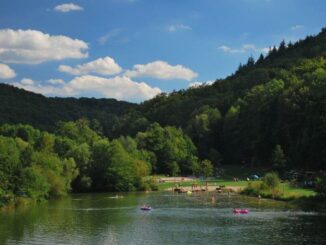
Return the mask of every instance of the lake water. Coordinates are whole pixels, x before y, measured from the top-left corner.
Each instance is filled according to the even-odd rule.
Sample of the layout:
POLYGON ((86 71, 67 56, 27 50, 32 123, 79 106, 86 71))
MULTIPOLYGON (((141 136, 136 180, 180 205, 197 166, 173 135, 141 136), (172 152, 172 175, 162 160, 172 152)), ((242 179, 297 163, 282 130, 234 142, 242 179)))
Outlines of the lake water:
POLYGON ((54 200, 30 207, 0 214, 0 244, 143 244, 267 244, 326 244, 326 215, 312 212, 304 212, 289 206, 285 203, 233 195, 229 196, 221 194, 216 196, 216 202, 212 201, 212 194, 207 193, 190 196, 165 192, 139 193, 122 194, 124 198, 115 198, 113 194, 90 194, 76 195, 60 200, 54 200), (236 215, 231 212, 233 207, 250 208, 250 213, 246 215, 236 215), (145 203, 149 204, 154 208, 151 212, 142 211, 138 208, 145 203))

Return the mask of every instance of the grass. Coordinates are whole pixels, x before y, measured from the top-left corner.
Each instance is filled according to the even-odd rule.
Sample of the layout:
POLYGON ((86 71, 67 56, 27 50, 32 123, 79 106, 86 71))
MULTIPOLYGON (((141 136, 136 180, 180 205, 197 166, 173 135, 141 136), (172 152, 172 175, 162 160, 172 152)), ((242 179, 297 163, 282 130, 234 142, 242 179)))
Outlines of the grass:
POLYGON ((257 196, 259 195, 265 198, 272 198, 274 199, 287 201, 292 200, 296 200, 302 198, 307 198, 314 197, 316 196, 316 192, 314 190, 310 189, 302 188, 298 187, 294 187, 288 182, 281 183, 280 186, 273 190, 261 189, 261 184, 260 180, 255 182, 251 182, 249 186, 243 190, 243 194, 245 194, 253 196, 257 196))
MULTIPOLYGON (((216 179, 212 180, 208 180, 208 185, 211 186, 215 186, 222 185, 227 186, 246 187, 247 185, 247 181, 240 181, 236 182, 228 180, 220 179, 216 179)), ((194 183, 198 185, 199 186, 205 186, 206 182, 205 180, 198 180, 194 181, 184 181, 177 183, 180 184, 180 187, 188 187, 192 185, 194 183)), ((158 186, 158 190, 165 190, 170 189, 171 191, 171 188, 175 187, 176 183, 170 182, 166 182, 164 183, 159 183, 158 186)))
POLYGON ((291 183, 282 183, 281 185, 281 189, 283 193, 283 198, 286 199, 293 199, 303 197, 311 197, 316 195, 316 193, 314 190, 310 189, 295 187, 293 187, 289 184, 291 183))

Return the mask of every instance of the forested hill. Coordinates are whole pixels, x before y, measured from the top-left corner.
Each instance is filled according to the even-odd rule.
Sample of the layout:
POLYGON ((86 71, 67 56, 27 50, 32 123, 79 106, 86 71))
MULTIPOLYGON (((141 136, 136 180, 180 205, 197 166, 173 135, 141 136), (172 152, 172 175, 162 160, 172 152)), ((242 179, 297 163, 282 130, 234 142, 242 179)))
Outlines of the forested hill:
MULTIPOLYGON (((282 42, 278 47, 272 48, 266 56, 261 56, 256 62, 253 58, 249 58, 247 63, 239 66, 238 70, 232 75, 224 79, 218 80, 211 86, 205 86, 178 91, 168 95, 164 94, 143 103, 139 108, 144 121, 158 122, 162 125, 172 125, 182 127, 187 134, 191 137, 198 149, 199 156, 203 158, 207 157, 215 163, 219 162, 224 164, 233 163, 239 164, 270 165, 273 152, 279 144, 286 157, 286 164, 294 167, 315 168, 326 168, 326 162, 326 33, 326 27, 317 35, 308 37, 294 44, 282 42)), ((128 125, 127 114, 121 122, 128 125)), ((131 129, 130 134, 138 130, 131 129)))
POLYGON ((299 41, 295 44, 282 42, 279 47, 273 47, 265 57, 261 55, 257 61, 249 57, 247 64, 240 64, 236 72, 225 79, 219 79, 211 86, 205 86, 184 90, 177 91, 169 95, 163 94, 151 100, 145 101, 141 107, 144 114, 149 118, 155 120, 159 120, 163 124, 173 124, 184 125, 188 121, 184 119, 189 117, 194 107, 210 104, 209 105, 218 107, 222 114, 226 114, 230 107, 237 99, 243 96, 252 88, 256 85, 264 84, 275 78, 281 78, 282 74, 293 71, 296 67, 300 67, 305 62, 314 62, 317 58, 326 57, 326 28, 323 28, 321 32, 315 36, 309 36, 304 39, 299 41))
POLYGON ((0 84, 0 99, 1 103, 0 110, 0 125, 4 123, 9 123, 13 124, 18 123, 29 124, 40 129, 52 131, 58 121, 69 121, 76 120, 80 118, 89 118, 94 127, 98 127, 97 122, 90 119, 96 119, 101 125, 105 133, 108 134, 116 117, 125 113, 128 109, 133 108, 135 104, 130 103, 113 99, 104 99, 82 98, 78 99, 74 98, 50 98, 5 84, 0 84))

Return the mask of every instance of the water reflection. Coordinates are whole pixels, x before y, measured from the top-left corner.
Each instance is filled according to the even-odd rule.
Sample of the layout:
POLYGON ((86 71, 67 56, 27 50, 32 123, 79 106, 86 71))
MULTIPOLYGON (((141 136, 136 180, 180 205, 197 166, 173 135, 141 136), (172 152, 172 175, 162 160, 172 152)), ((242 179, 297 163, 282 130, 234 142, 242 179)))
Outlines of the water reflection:
POLYGON ((161 193, 141 193, 124 194, 124 198, 112 198, 115 194, 107 194, 75 195, 70 198, 52 201, 25 209, 20 209, 14 212, 0 214, 0 244, 319 244, 326 243, 326 216, 321 214, 303 212, 285 203, 268 200, 231 195, 205 193, 188 196, 183 194, 161 193), (233 215, 232 207, 249 208, 251 212, 247 215, 233 215), (145 203, 150 204, 154 209, 149 212, 143 212, 138 208, 145 203))

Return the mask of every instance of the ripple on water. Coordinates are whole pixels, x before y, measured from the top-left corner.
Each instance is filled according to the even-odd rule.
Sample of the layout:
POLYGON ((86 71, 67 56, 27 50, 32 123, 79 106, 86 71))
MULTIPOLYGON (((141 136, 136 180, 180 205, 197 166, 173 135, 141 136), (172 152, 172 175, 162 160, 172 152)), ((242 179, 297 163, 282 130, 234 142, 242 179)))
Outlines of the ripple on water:
POLYGON ((189 197, 185 195, 172 195, 168 193, 134 194, 124 194, 124 199, 114 200, 107 198, 109 194, 79 195, 73 198, 79 201, 67 200, 51 202, 43 206, 37 206, 22 212, 17 212, 13 214, 0 215, 0 244, 153 244, 157 245, 164 244, 326 244, 326 239, 325 229, 326 225, 326 218, 325 214, 296 210, 277 202, 260 202, 256 199, 245 198, 238 196, 216 196, 216 203, 211 203, 211 194, 198 195, 189 197), (246 215, 235 215, 232 211, 234 207, 249 208, 250 212, 246 215), (144 202, 150 204, 154 209, 150 212, 142 212, 139 208, 144 202))

